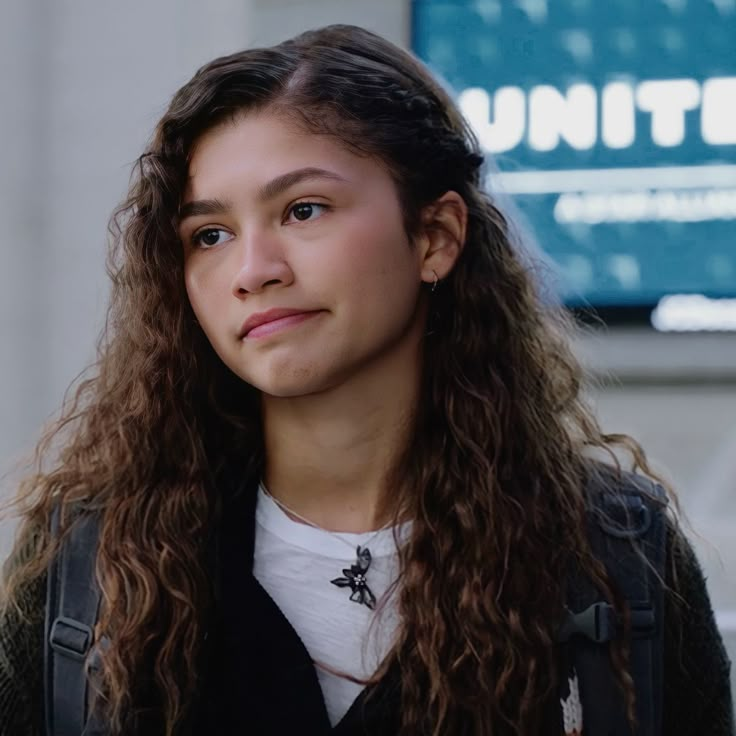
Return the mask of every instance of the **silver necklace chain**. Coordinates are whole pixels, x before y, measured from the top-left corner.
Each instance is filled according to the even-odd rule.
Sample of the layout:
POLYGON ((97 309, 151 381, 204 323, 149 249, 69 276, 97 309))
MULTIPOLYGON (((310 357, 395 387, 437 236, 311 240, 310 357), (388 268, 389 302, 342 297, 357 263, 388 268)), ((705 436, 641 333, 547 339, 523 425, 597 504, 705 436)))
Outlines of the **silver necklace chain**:
MULTIPOLYGON (((268 490, 262 481, 260 485, 264 494, 276 504, 282 511, 309 526, 325 533, 341 541, 352 549, 355 549, 353 542, 346 540, 341 534, 322 527, 297 513, 273 496, 268 490)), ((391 528, 392 524, 391 522, 375 531, 375 533, 368 538, 362 546, 364 548, 368 546, 381 532, 391 528)))
MULTIPOLYGON (((376 531, 363 545, 358 545, 355 551, 356 561, 348 568, 342 570, 343 575, 330 581, 334 585, 341 588, 351 588, 350 600, 359 604, 364 605, 373 610, 376 604, 376 597, 368 585, 367 574, 372 561, 372 557, 368 545, 382 532, 390 528, 390 523, 376 531)), ((353 549, 353 544, 337 533, 324 528, 295 512, 272 495, 261 480, 260 487, 264 494, 276 504, 284 513, 295 518, 309 526, 328 534, 344 543, 353 549)))

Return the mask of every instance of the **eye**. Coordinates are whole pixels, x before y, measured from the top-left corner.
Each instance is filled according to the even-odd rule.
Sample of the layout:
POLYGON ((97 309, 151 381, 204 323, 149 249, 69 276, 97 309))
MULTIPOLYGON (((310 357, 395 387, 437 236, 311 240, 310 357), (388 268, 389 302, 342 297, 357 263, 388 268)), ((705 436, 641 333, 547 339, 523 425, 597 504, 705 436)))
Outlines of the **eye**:
POLYGON ((197 231, 192 237, 192 244, 196 247, 207 249, 221 244, 234 237, 225 230, 220 228, 205 227, 197 231))
POLYGON ((302 222, 317 219, 329 209, 328 205, 314 202, 304 201, 293 204, 289 209, 287 215, 287 223, 293 216, 293 221, 302 222))

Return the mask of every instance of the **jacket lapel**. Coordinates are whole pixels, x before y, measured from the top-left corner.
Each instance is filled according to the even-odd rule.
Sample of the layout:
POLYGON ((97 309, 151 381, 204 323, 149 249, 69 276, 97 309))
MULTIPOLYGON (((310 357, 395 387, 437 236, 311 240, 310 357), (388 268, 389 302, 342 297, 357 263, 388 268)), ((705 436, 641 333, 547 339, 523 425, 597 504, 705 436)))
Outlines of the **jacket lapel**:
POLYGON ((255 533, 255 506, 257 495, 257 479, 233 484, 233 492, 226 490, 223 496, 222 522, 218 537, 219 598, 215 616, 214 666, 209 679, 214 687, 211 697, 221 733, 257 733, 264 736, 297 732, 306 736, 323 736, 331 731, 320 686, 310 656, 296 633, 280 610, 252 574, 255 533))

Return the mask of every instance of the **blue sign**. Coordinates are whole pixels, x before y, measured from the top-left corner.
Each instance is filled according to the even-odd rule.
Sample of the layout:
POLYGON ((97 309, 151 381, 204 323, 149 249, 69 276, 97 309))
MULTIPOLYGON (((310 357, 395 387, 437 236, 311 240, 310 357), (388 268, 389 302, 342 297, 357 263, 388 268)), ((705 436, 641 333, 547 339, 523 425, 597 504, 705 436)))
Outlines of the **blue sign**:
POLYGON ((510 195, 559 270, 561 295, 570 306, 653 306, 669 295, 701 295, 712 298, 736 297, 736 0, 414 0, 412 48, 448 86, 498 170, 488 172, 488 190, 510 195))

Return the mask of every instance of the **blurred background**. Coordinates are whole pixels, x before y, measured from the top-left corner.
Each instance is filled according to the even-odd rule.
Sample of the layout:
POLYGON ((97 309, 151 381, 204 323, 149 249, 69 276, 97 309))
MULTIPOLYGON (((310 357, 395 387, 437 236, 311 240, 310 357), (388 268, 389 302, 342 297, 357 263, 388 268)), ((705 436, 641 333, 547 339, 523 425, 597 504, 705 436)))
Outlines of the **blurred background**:
MULTIPOLYGON (((0 466, 2 494, 13 492, 17 461, 32 449, 42 424, 58 409, 69 382, 94 359, 96 337, 102 325, 108 288, 104 271, 107 220, 125 192, 130 169, 174 91, 206 60, 247 46, 270 45, 308 28, 336 22, 361 24, 416 52, 450 89, 493 161, 486 185, 513 209, 520 230, 546 254, 548 284, 588 325, 576 348, 600 383, 591 396, 606 430, 633 434, 643 445, 659 471, 678 488, 732 659, 736 650, 736 0, 207 0, 127 0, 3 0, 0 10, 0 221, 3 225, 0 264, 0 466)), ((0 526, 0 553, 5 556, 12 538, 12 522, 0 526)))

